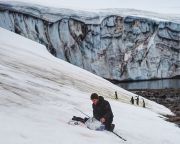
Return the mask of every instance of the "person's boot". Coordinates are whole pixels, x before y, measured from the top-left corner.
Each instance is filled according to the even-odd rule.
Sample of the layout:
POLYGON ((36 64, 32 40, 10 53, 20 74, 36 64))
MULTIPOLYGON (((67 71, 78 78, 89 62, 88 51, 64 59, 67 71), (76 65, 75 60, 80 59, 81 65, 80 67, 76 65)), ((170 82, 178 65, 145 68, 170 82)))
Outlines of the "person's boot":
POLYGON ((111 127, 109 131, 113 132, 114 128, 115 128, 115 124, 111 124, 111 127))

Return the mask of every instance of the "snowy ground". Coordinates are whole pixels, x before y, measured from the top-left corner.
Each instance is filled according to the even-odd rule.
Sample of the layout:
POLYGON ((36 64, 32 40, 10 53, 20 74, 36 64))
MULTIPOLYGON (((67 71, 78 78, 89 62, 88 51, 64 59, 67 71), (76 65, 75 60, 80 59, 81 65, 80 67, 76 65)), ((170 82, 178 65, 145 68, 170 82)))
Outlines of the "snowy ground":
POLYGON ((176 144, 180 143, 180 129, 173 124, 165 121, 159 113, 170 114, 171 112, 166 108, 153 102, 146 100, 147 106, 146 110, 140 106, 139 107, 130 105, 129 102, 130 98, 135 95, 120 88, 101 78, 61 60, 54 57, 49 54, 44 46, 8 31, 0 28, 0 142, 4 144, 71 144, 78 143, 93 144, 107 144, 111 143, 116 144, 122 143, 133 144, 176 144), (92 92, 96 92, 101 95, 104 95, 109 101, 112 107, 114 114, 114 122, 116 125, 115 131, 119 133, 123 137, 127 139, 127 142, 124 142, 114 135, 106 131, 102 132, 90 130, 84 127, 74 126, 68 125, 67 122, 71 119, 73 115, 83 117, 85 116, 74 108, 78 108, 90 116, 92 116, 91 102, 89 97, 92 92), (117 91, 120 100, 114 100, 114 91, 117 91))
POLYGON ((87 10, 92 10, 90 11, 97 9, 116 8, 124 8, 142 10, 149 11, 167 14, 180 14, 180 1, 178 0, 170 0, 172 1, 166 0, 123 0, 0 0, 1 1, 18 1, 31 3, 38 4, 50 7, 63 8, 69 8, 87 10))
POLYGON ((52 1, 46 0, 13 0, 9 1, 5 0, 0 0, 0 5, 1 9, 4 9, 12 11, 17 11, 17 12, 33 16, 46 21, 54 23, 64 18, 70 17, 84 22, 87 24, 100 24, 104 18, 110 16, 114 15, 118 15, 124 17, 129 16, 145 18, 151 19, 157 21, 157 22, 162 21, 170 21, 176 23, 180 23, 180 1, 176 0, 172 0, 168 2, 164 2, 164 0, 153 0, 149 1, 141 0, 135 0, 141 2, 137 4, 131 2, 127 2, 130 0, 115 0, 111 1, 105 0, 101 1, 102 4, 99 4, 100 0, 93 0, 89 1, 81 0, 76 1, 72 0, 65 0, 66 1, 60 0, 50 0, 52 1), (80 8, 76 7, 73 7, 79 3, 80 8), (168 7, 173 7, 172 10, 168 9, 168 7), (127 6, 123 5, 124 3, 128 3, 127 6), (95 9, 94 5, 99 9, 95 9), (163 1, 164 6, 160 1, 163 1), (106 5, 101 7, 104 3, 106 5), (177 6, 177 8, 175 8, 172 6, 177 6), (156 10, 154 9, 156 5, 156 10), (120 2, 123 1, 123 3, 120 2))

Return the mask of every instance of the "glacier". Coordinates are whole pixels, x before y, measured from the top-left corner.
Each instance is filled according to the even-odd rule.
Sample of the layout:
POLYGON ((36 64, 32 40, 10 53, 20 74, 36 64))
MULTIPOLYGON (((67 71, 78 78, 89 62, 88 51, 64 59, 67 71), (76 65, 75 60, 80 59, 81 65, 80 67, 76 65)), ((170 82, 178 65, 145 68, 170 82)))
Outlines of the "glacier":
POLYGON ((168 15, 130 9, 109 9, 90 12, 88 11, 77 10, 61 8, 52 8, 34 4, 30 4, 19 2, 0 2, 0 27, 7 29, 30 39, 45 45, 50 53, 57 57, 91 72, 106 79, 119 81, 128 80, 145 80, 167 78, 175 77, 180 75, 180 23, 178 15, 168 15))

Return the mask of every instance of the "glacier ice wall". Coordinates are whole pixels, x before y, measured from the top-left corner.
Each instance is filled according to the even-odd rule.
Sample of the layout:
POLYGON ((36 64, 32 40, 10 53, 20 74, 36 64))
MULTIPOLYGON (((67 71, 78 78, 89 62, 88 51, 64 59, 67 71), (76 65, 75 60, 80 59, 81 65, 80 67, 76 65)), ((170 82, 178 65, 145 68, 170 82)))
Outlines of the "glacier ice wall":
POLYGON ((140 80, 164 78, 169 78, 180 75, 180 23, 169 19, 161 19, 150 15, 146 16, 137 16, 143 13, 137 14, 137 11, 116 11, 92 12, 78 11, 67 9, 55 9, 34 5, 28 5, 24 3, 6 3, 0 2, 0 27, 2 27, 45 45, 49 51, 51 53, 57 57, 87 70, 95 74, 110 80, 140 80))

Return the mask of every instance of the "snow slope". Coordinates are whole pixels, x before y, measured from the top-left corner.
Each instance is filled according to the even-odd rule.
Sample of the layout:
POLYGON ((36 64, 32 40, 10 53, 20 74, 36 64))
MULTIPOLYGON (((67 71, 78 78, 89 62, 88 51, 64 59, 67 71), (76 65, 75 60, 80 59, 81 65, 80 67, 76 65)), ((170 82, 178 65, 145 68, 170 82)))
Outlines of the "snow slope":
MULTIPOLYGON (((56 22, 63 18, 67 18, 71 17, 84 22, 87 24, 100 24, 104 18, 110 16, 114 15, 118 15, 123 17, 130 16, 134 16, 138 17, 151 19, 157 21, 171 21, 176 23, 180 23, 180 12, 178 11, 175 13, 166 10, 164 11, 160 11, 159 13, 156 11, 148 11, 148 10, 143 4, 143 2, 141 7, 137 7, 137 6, 132 4, 132 6, 128 7, 122 7, 122 5, 117 5, 117 7, 112 7, 108 6, 103 9, 93 9, 89 7, 89 5, 85 4, 83 4, 88 6, 82 6, 84 8, 75 8, 71 7, 69 2, 67 6, 64 6, 62 2, 60 1, 52 0, 54 1, 34 0, 13 0, 9 1, 5 0, 0 0, 0 5, 1 9, 9 10, 11 11, 20 12, 24 14, 31 15, 40 19, 42 19, 49 22, 56 22)), ((111 1, 108 2, 112 3, 111 1)), ((82 1, 85 2, 84 0, 82 1)))
MULTIPOLYGON (((178 0, 170 0, 172 1, 166 0, 150 0, 152 1, 146 0, 134 0, 136 1, 130 0, 110 0, 112 1, 106 0, 64 0, 50 0, 52 1, 46 0, 9 0, 12 1, 18 1, 32 3, 46 6, 50 7, 63 8, 68 8, 88 10, 102 9, 111 8, 125 8, 143 10, 157 12, 159 13, 180 14, 180 1, 178 0)), ((8 1, 6 0, 0 0, 3 1, 8 1)))
POLYGON ((49 54, 44 46, 8 31, 0 28, 0 142, 6 144, 60 144, 72 144, 76 143, 97 144, 102 143, 107 144, 111 143, 116 144, 122 143, 133 144, 178 144, 180 141, 180 129, 173 124, 165 121, 159 113, 166 114, 171 114, 171 112, 165 107, 150 101, 146 100, 147 105, 146 109, 128 104, 131 97, 135 95, 120 88, 101 78, 61 60, 54 57, 49 54), (124 142, 109 132, 92 131, 84 127, 72 126, 68 125, 67 122, 74 115, 82 117, 85 116, 74 108, 78 108, 90 116, 92 116, 91 102, 89 97, 92 92, 96 92, 101 95, 104 95, 109 101, 115 116, 113 121, 116 125, 115 131, 128 140, 127 142, 124 142), (117 91, 119 97, 118 101, 114 99, 114 91, 117 91))

